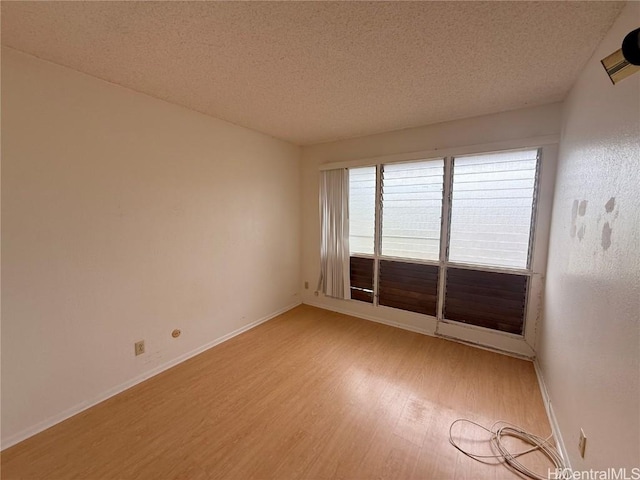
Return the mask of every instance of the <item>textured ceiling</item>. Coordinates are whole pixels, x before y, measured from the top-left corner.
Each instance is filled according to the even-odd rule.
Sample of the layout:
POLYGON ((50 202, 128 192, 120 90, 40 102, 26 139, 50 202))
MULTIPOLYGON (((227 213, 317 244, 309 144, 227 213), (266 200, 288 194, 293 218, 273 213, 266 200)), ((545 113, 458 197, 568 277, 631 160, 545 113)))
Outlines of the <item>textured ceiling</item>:
POLYGON ((140 2, 3 2, 2 7, 2 44, 88 74, 292 142, 304 145, 416 126, 562 100, 582 68, 622 8, 621 2, 140 2))

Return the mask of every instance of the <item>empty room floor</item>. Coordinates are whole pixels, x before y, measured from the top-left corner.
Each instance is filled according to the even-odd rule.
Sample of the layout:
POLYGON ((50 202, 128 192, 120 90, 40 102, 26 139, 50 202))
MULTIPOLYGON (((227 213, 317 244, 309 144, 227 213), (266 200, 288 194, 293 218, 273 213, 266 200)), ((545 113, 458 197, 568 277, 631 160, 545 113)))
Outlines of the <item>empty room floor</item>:
MULTIPOLYGON (((498 479, 519 477, 501 465, 484 465, 465 456, 449 444, 449 426, 456 418, 467 418, 488 426, 497 420, 510 421, 539 436, 548 437, 550 429, 532 363, 438 338, 435 338, 303 305, 203 353, 2 452, 2 479, 247 479, 251 478, 354 479, 382 478, 399 479, 498 479)), ((457 425, 453 434, 465 447, 480 453, 491 454, 486 433, 469 425, 457 425)), ((546 475, 549 465, 540 452, 532 455, 524 462, 546 475)))

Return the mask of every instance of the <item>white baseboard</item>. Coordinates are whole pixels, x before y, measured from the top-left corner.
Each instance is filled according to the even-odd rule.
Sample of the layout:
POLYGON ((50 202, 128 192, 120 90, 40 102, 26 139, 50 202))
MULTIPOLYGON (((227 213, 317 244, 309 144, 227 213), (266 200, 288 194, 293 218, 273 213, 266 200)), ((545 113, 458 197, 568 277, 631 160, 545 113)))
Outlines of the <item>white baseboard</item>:
POLYGON ((222 343, 296 307, 303 302, 298 301, 227 334, 160 365, 108 390, 89 400, 76 405, 56 415, 23 430, 3 440, 1 450, 6 449, 65 420, 106 400, 180 363, 222 343))
POLYGON ((371 321, 377 323, 379 323, 409 331, 426 335, 434 336, 433 331, 396 322, 387 320, 380 317, 374 316, 368 314, 356 313, 350 310, 330 305, 322 304, 318 302, 308 301, 303 301, 304 304, 323 309, 371 321))
POLYGON ((542 393, 543 401, 547 414, 552 431, 553 436, 555 440, 557 448, 567 468, 571 469, 570 461, 556 416, 555 415, 541 369, 537 357, 533 362, 541 393, 542 393))
POLYGON ((409 331, 466 345, 476 348, 508 356, 529 361, 533 360, 533 354, 524 354, 508 350, 485 345, 477 342, 468 341, 463 339, 441 334, 431 329, 415 327, 414 326, 388 320, 380 317, 353 311, 343 308, 312 301, 304 300, 303 304, 315 307, 379 323, 409 331))

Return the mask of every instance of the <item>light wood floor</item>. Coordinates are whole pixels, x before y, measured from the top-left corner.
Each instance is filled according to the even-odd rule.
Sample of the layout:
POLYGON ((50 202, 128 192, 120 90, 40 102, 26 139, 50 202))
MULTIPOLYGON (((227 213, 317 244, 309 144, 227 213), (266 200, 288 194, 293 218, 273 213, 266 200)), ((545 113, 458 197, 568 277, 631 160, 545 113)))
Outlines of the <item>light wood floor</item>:
MULTIPOLYGON (((307 306, 301 306, 181 364, 1 453, 2 479, 264 479, 369 479, 488 479, 519 478, 501 465, 482 465, 458 452, 448 441, 449 425, 460 416, 488 425, 499 419, 513 422, 538 435, 547 436, 550 431, 532 363, 307 306)), ((456 430, 456 435, 467 447, 490 454, 484 433, 466 426, 456 430)), ((528 462, 546 475, 548 464, 538 452, 528 462)))

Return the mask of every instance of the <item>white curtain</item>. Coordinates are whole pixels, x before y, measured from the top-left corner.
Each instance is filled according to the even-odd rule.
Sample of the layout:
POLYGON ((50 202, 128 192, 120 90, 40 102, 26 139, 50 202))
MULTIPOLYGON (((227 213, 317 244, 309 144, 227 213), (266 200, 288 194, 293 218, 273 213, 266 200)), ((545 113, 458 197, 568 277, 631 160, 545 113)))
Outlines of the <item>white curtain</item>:
POLYGON ((347 169, 320 171, 320 211, 321 233, 321 266, 318 290, 328 296, 343 299, 350 299, 349 252, 349 222, 348 215, 349 193, 349 173, 347 169))

